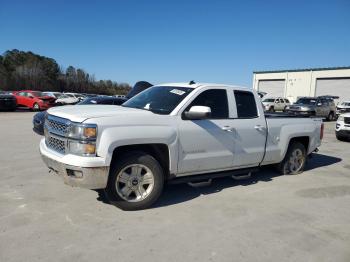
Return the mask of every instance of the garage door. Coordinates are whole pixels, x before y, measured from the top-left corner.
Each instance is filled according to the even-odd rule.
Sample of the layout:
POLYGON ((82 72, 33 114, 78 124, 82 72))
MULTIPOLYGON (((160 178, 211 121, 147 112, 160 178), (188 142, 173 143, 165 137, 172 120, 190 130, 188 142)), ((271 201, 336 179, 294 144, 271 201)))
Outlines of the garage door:
POLYGON ((258 89, 258 91, 265 92, 267 93, 266 97, 273 97, 284 96, 285 80, 259 80, 258 89))
POLYGON ((340 97, 340 101, 346 100, 350 100, 350 78, 341 78, 335 79, 337 78, 333 78, 331 79, 317 79, 316 86, 316 94, 317 96, 326 95, 338 96, 340 97))

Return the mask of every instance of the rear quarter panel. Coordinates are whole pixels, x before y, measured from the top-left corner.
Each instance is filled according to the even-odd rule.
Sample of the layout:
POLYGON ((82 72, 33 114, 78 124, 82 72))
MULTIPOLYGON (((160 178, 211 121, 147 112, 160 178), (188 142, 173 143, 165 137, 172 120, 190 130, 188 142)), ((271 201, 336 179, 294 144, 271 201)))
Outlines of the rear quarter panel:
POLYGON ((322 120, 314 118, 267 118, 268 133, 267 137, 266 146, 266 153, 262 165, 278 163, 282 161, 287 151, 289 143, 292 138, 299 137, 309 137, 309 145, 307 149, 307 154, 312 153, 321 144, 320 135, 322 120))

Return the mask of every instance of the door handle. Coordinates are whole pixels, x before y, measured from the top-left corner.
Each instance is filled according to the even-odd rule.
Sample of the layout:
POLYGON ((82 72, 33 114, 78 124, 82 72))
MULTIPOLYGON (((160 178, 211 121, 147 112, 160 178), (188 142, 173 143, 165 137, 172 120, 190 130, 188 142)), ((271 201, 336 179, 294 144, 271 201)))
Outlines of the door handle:
POLYGON ((234 128, 229 126, 224 126, 223 125, 222 130, 229 132, 233 132, 234 130, 234 128))
POLYGON ((260 125, 257 125, 253 127, 255 128, 255 129, 259 131, 265 131, 265 127, 260 125))

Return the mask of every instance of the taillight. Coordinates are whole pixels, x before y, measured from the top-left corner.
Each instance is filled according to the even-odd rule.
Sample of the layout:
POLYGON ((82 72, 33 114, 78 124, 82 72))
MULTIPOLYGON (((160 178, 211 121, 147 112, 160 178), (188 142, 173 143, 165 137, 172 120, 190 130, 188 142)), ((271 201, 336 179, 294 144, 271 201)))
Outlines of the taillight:
POLYGON ((320 134, 320 138, 322 141, 324 134, 324 123, 321 124, 320 134))

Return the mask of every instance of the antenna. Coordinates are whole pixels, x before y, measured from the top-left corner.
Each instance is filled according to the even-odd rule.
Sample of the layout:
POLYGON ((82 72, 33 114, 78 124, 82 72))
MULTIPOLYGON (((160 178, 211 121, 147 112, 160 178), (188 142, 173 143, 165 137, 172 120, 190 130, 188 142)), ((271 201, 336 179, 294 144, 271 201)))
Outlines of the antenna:
POLYGON ((189 85, 197 84, 194 82, 196 81, 191 80, 189 83, 189 85))

